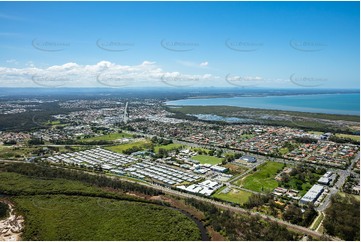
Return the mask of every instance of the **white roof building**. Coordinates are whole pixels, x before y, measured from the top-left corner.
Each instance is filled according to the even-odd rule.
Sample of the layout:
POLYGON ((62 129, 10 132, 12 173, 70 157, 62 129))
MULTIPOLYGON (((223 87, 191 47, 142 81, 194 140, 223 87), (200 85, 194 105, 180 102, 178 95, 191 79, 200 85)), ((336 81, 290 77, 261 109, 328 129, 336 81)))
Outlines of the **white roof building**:
POLYGON ((324 191, 324 187, 320 185, 315 185, 301 198, 300 203, 301 203, 305 204, 310 202, 312 203, 316 201, 317 199, 322 193, 324 191))

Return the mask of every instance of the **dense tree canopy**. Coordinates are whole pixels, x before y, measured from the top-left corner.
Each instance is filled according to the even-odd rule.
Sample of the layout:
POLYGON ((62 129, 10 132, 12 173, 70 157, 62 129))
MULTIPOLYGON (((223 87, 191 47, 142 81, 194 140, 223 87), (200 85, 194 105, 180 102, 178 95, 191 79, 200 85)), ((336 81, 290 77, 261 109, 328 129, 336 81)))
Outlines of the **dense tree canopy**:
POLYGON ((0 202, 0 219, 5 218, 7 215, 9 211, 9 208, 7 204, 0 202))
POLYGON ((331 200, 332 204, 326 211, 326 217, 323 224, 326 231, 329 235, 335 236, 348 241, 360 241, 360 203, 351 195, 346 195, 344 198, 339 195, 334 195, 331 200))

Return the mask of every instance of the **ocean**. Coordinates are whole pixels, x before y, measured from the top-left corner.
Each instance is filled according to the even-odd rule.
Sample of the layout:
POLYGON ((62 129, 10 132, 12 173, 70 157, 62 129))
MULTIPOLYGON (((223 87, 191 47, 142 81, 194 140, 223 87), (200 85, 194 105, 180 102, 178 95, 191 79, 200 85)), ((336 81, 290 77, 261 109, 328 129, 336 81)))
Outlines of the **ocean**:
POLYGON ((276 110, 293 111, 317 113, 337 114, 356 115, 360 115, 360 93, 354 93, 346 94, 321 94, 293 95, 271 96, 258 96, 254 97, 250 96, 244 97, 219 98, 189 99, 175 100, 166 102, 166 105, 175 106, 231 106, 251 108, 270 109, 276 110))

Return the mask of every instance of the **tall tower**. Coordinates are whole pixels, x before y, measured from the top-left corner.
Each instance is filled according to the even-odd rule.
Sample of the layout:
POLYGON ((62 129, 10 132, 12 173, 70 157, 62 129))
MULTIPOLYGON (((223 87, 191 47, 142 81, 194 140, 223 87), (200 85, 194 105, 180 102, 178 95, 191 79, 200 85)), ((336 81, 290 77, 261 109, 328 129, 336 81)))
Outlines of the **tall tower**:
POLYGON ((126 103, 123 116, 123 121, 126 125, 129 119, 128 108, 128 102, 126 102, 126 103))

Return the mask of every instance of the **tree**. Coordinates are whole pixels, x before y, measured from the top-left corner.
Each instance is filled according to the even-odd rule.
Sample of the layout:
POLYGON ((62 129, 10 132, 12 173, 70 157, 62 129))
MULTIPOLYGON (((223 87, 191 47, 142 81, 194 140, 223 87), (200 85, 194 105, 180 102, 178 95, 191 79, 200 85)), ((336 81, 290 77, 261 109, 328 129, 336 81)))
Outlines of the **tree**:
POLYGON ((0 219, 7 217, 7 216, 9 212, 9 206, 7 204, 0 202, 0 219))
POLYGON ((284 219, 290 222, 296 224, 300 224, 298 223, 302 222, 303 216, 302 218, 302 213, 301 209, 292 204, 291 203, 283 215, 284 219))
POLYGON ((326 216, 323 224, 326 231, 329 235, 336 236, 348 241, 360 241, 360 206, 358 201, 351 195, 346 195, 345 197, 335 194, 331 199, 331 207, 327 208, 325 212, 326 216))
POLYGON ((4 141, 4 145, 16 145, 17 144, 16 140, 6 140, 8 141, 4 141))

